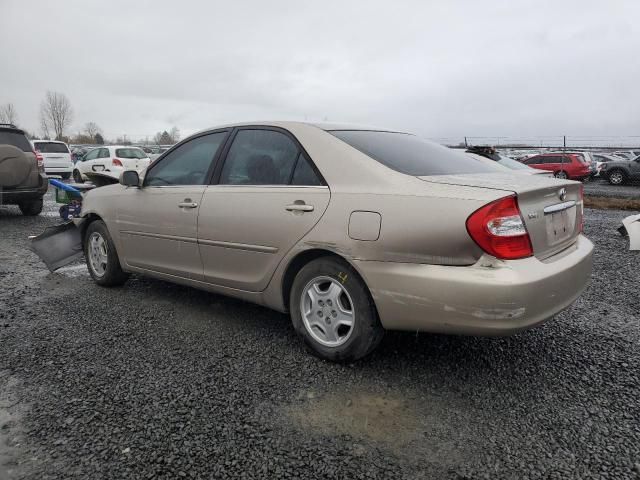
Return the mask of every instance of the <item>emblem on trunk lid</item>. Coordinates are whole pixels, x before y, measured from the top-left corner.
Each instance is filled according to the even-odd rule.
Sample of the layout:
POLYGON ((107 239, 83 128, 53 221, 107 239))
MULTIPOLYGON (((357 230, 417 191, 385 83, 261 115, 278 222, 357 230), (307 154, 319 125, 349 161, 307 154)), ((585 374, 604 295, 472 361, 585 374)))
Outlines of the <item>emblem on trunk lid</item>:
POLYGON ((566 198, 566 190, 565 188, 561 188, 558 192, 558 196, 561 201, 564 201, 566 198))

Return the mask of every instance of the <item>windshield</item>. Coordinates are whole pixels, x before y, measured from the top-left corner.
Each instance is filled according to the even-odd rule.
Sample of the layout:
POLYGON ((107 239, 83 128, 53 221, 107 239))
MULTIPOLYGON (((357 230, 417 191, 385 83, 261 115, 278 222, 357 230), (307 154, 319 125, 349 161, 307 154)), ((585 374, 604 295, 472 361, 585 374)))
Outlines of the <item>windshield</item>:
POLYGON ((122 148, 120 149, 116 149, 116 157, 121 158, 139 159, 148 158, 147 154, 140 149, 136 148, 122 148))
POLYGON ((34 146, 36 150, 37 150, 41 153, 70 153, 65 143, 49 142, 34 142, 34 146))
POLYGON ((389 132, 353 130, 338 130, 329 132, 341 140, 389 168, 408 175, 421 176, 458 174, 471 173, 490 173, 496 170, 472 158, 465 154, 409 134, 389 132))

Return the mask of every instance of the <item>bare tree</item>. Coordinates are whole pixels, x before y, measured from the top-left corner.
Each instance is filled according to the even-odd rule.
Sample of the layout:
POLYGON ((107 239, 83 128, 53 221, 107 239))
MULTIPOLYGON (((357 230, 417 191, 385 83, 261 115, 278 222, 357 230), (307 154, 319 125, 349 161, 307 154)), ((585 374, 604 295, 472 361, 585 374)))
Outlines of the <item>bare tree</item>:
POLYGON ((179 129, 175 126, 173 127, 172 127, 169 133, 169 135, 171 138, 172 143, 177 143, 180 139, 180 133, 179 129))
POLYGON ((40 110, 41 124, 44 133, 48 136, 50 130, 54 133, 56 139, 61 139, 64 134, 64 130, 68 127, 72 120, 73 116, 72 108, 68 99, 63 93, 47 91, 40 110))
POLYGON ((88 137, 95 138, 96 134, 101 133, 102 133, 102 129, 94 122, 89 122, 85 124, 83 133, 87 135, 88 137))
POLYGON ((0 123, 17 124, 17 113, 13 104, 11 103, 6 103, 0 107, 0 123))

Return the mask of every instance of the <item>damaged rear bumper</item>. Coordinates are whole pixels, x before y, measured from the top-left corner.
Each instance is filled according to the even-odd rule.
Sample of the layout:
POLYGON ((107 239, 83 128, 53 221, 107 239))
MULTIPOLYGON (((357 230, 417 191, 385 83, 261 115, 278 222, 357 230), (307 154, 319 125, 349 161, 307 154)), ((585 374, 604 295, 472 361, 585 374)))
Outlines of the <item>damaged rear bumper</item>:
POLYGON ((543 262, 534 257, 510 261, 493 261, 490 266, 481 266, 481 262, 467 267, 361 261, 354 262, 371 291, 383 326, 387 329, 490 336, 507 335, 538 325, 570 305, 577 299, 588 283, 592 268, 593 244, 585 237, 580 235, 574 245, 543 262))

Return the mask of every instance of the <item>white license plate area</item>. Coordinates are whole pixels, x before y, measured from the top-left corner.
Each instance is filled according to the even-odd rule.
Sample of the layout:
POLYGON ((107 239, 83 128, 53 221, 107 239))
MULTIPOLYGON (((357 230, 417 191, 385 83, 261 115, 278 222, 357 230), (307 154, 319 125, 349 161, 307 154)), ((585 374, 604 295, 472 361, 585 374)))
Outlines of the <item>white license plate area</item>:
POLYGON ((568 209, 563 211, 557 212, 546 215, 547 239, 549 245, 554 245, 563 242, 572 236, 573 232, 573 226, 570 221, 570 217, 568 209))

